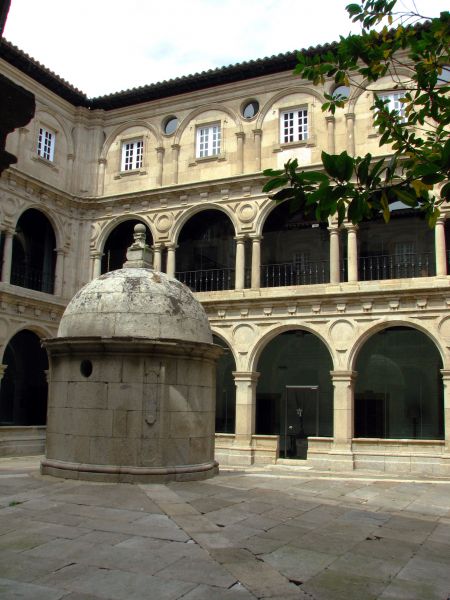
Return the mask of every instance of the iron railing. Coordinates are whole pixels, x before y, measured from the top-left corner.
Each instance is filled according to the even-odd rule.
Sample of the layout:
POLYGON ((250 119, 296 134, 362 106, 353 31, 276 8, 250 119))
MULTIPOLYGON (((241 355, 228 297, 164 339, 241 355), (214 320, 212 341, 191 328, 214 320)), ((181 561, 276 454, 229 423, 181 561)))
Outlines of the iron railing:
POLYGON ((359 259, 359 280, 364 281, 403 278, 422 277, 435 275, 434 255, 430 253, 417 254, 413 252, 408 254, 394 255, 362 256, 359 259))
POLYGON ((286 263, 266 265, 262 265, 261 270, 261 287, 277 287, 299 285, 307 285, 324 283, 329 282, 329 263, 326 261, 316 261, 318 262, 298 263, 286 263))
POLYGON ((25 265, 13 265, 11 272, 11 278, 10 280, 11 284, 30 289, 52 294, 54 293, 54 273, 45 271, 25 265))
POLYGON ((228 268, 223 268, 221 269, 212 269, 178 272, 175 274, 176 278, 190 288, 193 292, 204 292, 234 289, 235 273, 234 269, 228 268))

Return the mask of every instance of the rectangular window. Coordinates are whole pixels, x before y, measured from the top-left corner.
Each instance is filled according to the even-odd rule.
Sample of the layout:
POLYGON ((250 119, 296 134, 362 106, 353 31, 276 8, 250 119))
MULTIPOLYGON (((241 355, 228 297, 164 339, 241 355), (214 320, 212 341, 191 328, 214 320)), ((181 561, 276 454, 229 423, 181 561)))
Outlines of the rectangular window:
POLYGON ((37 155, 49 161, 53 161, 54 159, 55 136, 54 132, 43 127, 42 126, 39 130, 37 150, 37 155))
POLYGON ((391 92, 379 95, 378 97, 383 101, 387 101, 386 105, 389 111, 395 110, 398 111, 401 121, 404 121, 406 116, 405 111, 404 104, 400 103, 400 99, 404 97, 405 91, 400 91, 398 92, 391 92))
POLYGON ((142 168, 143 164, 143 139, 127 141, 122 144, 122 151, 121 170, 124 171, 136 170, 142 168))
POLYGON ((280 116, 280 143, 287 143, 303 141, 308 138, 308 119, 307 108, 301 108, 282 112, 280 116))
POLYGON ((221 125, 217 123, 212 125, 197 128, 196 158, 202 158, 212 156, 217 156, 220 154, 221 144, 221 125))

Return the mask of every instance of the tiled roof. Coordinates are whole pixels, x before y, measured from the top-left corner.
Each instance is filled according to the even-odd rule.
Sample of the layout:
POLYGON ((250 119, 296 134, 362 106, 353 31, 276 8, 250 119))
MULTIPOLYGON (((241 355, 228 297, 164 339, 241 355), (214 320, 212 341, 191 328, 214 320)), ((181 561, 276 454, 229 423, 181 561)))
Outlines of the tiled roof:
MULTIPOLYGON (((297 55, 296 51, 244 62, 152 84, 98 97, 89 98, 82 92, 8 41, 2 38, 0 44, 0 57, 75 106, 81 106, 92 109, 110 110, 185 93, 281 72, 293 70, 297 62, 297 55)), ((336 43, 304 49, 302 53, 314 54, 321 53, 336 47, 336 43)))

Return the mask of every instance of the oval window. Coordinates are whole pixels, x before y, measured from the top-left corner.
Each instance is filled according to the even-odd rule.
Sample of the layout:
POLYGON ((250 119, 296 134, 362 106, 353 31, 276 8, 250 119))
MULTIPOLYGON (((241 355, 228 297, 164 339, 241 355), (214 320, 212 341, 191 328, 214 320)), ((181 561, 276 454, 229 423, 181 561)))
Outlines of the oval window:
POLYGON ((254 117, 259 111, 259 103, 255 100, 248 102, 244 105, 242 112, 243 117, 247 119, 250 119, 254 117))
POLYGON ((339 97, 340 100, 348 99, 348 98, 350 94, 350 89, 348 86, 342 85, 337 87, 336 87, 332 93, 332 97, 335 99, 339 97))
POLYGON ((164 123, 163 129, 165 134, 168 135, 174 133, 178 126, 178 118, 174 116, 171 116, 166 119, 164 123))

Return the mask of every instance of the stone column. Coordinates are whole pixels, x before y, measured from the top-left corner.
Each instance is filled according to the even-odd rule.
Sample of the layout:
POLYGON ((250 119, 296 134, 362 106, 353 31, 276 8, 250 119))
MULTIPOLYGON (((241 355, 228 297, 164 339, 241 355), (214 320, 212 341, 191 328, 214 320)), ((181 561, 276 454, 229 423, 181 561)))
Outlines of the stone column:
POLYGON ((167 247, 167 270, 166 268, 167 274, 171 277, 175 277, 175 253, 177 246, 174 244, 169 244, 165 247, 167 247))
POLYGON ((164 148, 162 147, 158 147, 156 148, 157 156, 157 162, 158 166, 157 175, 157 185, 162 186, 163 180, 163 170, 164 148))
POLYGON ((261 260, 261 244, 262 236, 255 236, 251 238, 252 242, 252 253, 251 276, 251 289, 260 289, 261 260))
POLYGON ((255 144, 255 168, 256 172, 262 171, 261 170, 261 148, 262 130, 260 129, 255 129, 254 131, 253 129, 255 144))
MULTIPOLYGON (((250 449, 252 442, 252 436, 255 432, 256 402, 256 387, 259 376, 258 372, 237 372, 233 372, 236 388, 236 414, 235 437, 235 444, 244 448, 250 449)), ((251 465, 251 456, 249 462, 251 465)))
POLYGON ((348 279, 349 282, 358 282, 358 258, 357 235, 357 226, 349 223, 346 227, 348 234, 347 251, 348 255, 347 257, 348 279))
POLYGON ((236 132, 237 144, 237 173, 240 174, 244 173, 244 144, 245 136, 244 132, 236 132))
POLYGON ((90 256, 91 256, 92 266, 92 279, 95 279, 101 275, 101 263, 102 253, 100 252, 92 252, 90 256))
POLYGON ((441 371, 443 382, 444 406, 444 424, 445 446, 445 452, 450 454, 450 369, 442 369, 441 371))
POLYGON ((178 144, 173 144, 172 147, 172 151, 173 173, 173 179, 172 183, 175 184, 179 183, 178 182, 178 165, 179 157, 180 145, 178 144))
POLYGON ((236 252, 235 275, 235 289, 238 290, 244 289, 245 285, 245 238, 242 236, 235 237, 236 243, 236 252))
POLYGON ((162 245, 160 244, 154 244, 153 247, 153 267, 155 271, 161 271, 162 263, 162 245))
POLYGON ((5 240, 4 244, 3 259, 1 278, 2 282, 10 283, 11 275, 12 259, 13 239, 15 231, 11 229, 6 229, 4 232, 5 240))
POLYGON ((441 215, 438 219, 435 226, 435 249, 436 271, 436 276, 447 276, 447 253, 446 249, 445 228, 445 215, 441 215))
POLYGON ((102 196, 104 192, 104 181, 105 177, 106 159, 102 158, 98 159, 98 170, 97 191, 98 196, 102 196))
POLYGON ((347 138, 347 153, 351 156, 355 156, 355 146, 354 129, 355 113, 347 113, 345 116, 346 120, 347 138))
POLYGON ((331 451, 333 458, 333 462, 338 462, 340 467, 349 469, 353 469, 352 441, 354 428, 354 385, 357 373, 353 371, 330 371, 334 388, 333 409, 334 430, 333 435, 334 439, 331 451))
POLYGON ((339 228, 336 222, 327 227, 330 235, 330 283, 340 283, 340 253, 339 232, 339 228))
POLYGON ((57 258, 56 259, 55 275, 54 290, 54 294, 57 296, 62 296, 63 287, 64 271, 64 266, 65 252, 62 248, 57 248, 56 251, 57 258))
POLYGON ((335 154, 335 117, 330 115, 331 116, 326 116, 327 130, 327 136, 328 154, 335 154))

